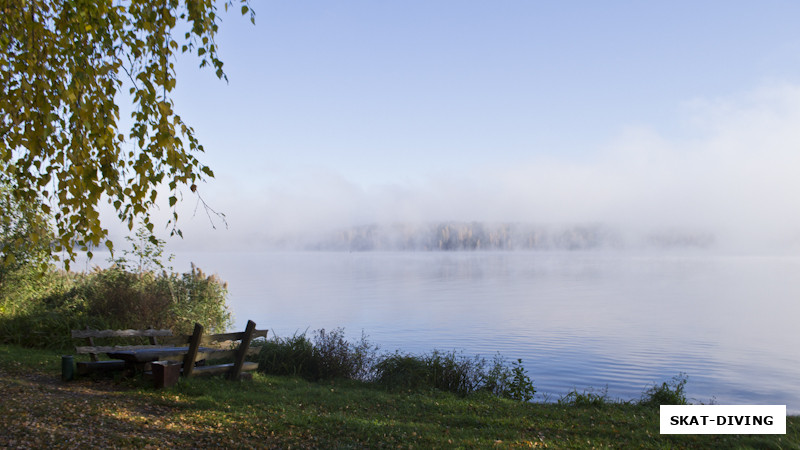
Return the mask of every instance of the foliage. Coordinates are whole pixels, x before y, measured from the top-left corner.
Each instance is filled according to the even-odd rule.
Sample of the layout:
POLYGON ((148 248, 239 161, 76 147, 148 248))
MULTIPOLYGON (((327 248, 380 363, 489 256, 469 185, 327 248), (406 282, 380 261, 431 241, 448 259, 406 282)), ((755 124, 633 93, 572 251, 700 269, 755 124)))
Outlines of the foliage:
POLYGON ((4 286, 9 276, 26 276, 40 273, 47 268, 49 261, 49 243, 52 238, 52 233, 49 228, 47 217, 43 215, 35 208, 28 204, 20 203, 13 195, 8 186, 0 184, 0 254, 2 258, 0 262, 0 291, 4 286))
POLYGON ((506 395, 509 398, 514 400, 527 402, 532 400, 535 393, 535 389, 531 379, 527 374, 521 359, 517 359, 517 361, 511 364, 513 365, 511 370, 513 377, 506 395))
POLYGON ((372 367, 376 356, 377 347, 369 343, 366 336, 363 332, 359 341, 350 344, 344 337, 344 328, 337 328, 329 332, 321 329, 314 332, 314 356, 317 361, 318 373, 318 379, 331 379, 342 378, 366 381, 371 379, 373 371, 372 367))
POLYGON ((384 386, 392 389, 407 390, 417 390, 424 387, 430 387, 429 376, 429 368, 425 360, 420 357, 408 354, 395 353, 384 357, 375 365, 376 377, 376 382, 384 386))
POLYGON ((454 351, 446 353, 435 350, 424 359, 430 371, 430 382, 433 387, 443 391, 455 393, 459 395, 467 395, 477 390, 481 384, 484 361, 477 356, 470 358, 458 354, 454 351))
POLYGON ((597 393, 593 388, 586 389, 582 392, 578 392, 577 389, 574 389, 559 399, 557 403, 564 405, 569 405, 583 407, 600 407, 614 403, 608 397, 608 386, 606 386, 597 393))
POLYGON ((396 353, 385 357, 376 365, 376 379, 378 383, 390 388, 414 389, 423 388, 436 389, 464 396, 476 391, 479 387, 483 376, 484 361, 478 357, 468 358, 455 352, 446 353, 436 350, 429 354, 420 356, 396 353))
MULTIPOLYGON (((0 0, 0 182, 7 186, 14 202, 30 207, 27 218, 52 215, 55 228, 54 251, 66 250, 69 260, 74 259, 76 250, 99 246, 109 235, 100 220, 100 201, 111 203, 120 220, 132 229, 135 221, 141 219, 149 230, 153 229, 148 213, 155 206, 161 185, 168 186, 172 233, 182 234, 176 226, 178 216, 175 207, 184 187, 195 193, 199 181, 213 176, 213 172, 196 158, 203 149, 192 128, 175 112, 172 94, 177 82, 174 64, 180 53, 196 53, 202 67, 211 65, 217 77, 226 79, 215 40, 220 20, 214 0, 143 0, 128 2, 85 0, 0 0), (125 99, 125 87, 132 106, 130 130, 122 129, 118 101, 125 99)), ((37 229, 27 230, 32 243, 46 239, 37 229)), ((255 20, 247 0, 241 0, 241 13, 255 20)), ((233 1, 227 0, 223 2, 226 11, 233 1)))
POLYGON ((344 329, 337 328, 327 333, 325 329, 315 330, 313 339, 306 338, 306 333, 296 334, 287 338, 273 337, 264 343, 259 356, 259 370, 266 374, 299 376, 312 381, 318 380, 347 379, 366 381, 372 378, 374 361, 376 357, 377 348, 368 342, 366 335, 362 334, 359 341, 352 343, 344 338, 344 329))
POLYGON ((225 331, 232 324, 232 316, 226 305, 228 290, 227 282, 222 281, 216 274, 208 275, 192 263, 191 271, 179 275, 173 273, 159 278, 160 282, 171 290, 173 303, 169 311, 174 321, 170 327, 177 333, 190 334, 196 321, 201 323, 212 333, 225 331))
POLYGON ((644 392, 640 401, 640 405, 647 406, 657 407, 661 405, 687 405, 687 400, 685 394, 685 385, 689 377, 684 373, 680 373, 667 382, 663 382, 661 385, 655 384, 644 392))
POLYGON ((313 344, 304 333, 285 338, 281 338, 273 335, 262 344, 259 354, 259 371, 265 374, 298 376, 308 379, 313 378, 313 374, 318 372, 314 355, 313 344))
POLYGON ((455 352, 446 353, 435 350, 428 355, 418 356, 396 353, 385 356, 375 365, 376 381, 380 384, 393 389, 407 389, 432 388, 465 396, 478 391, 484 391, 499 397, 526 402, 532 400, 536 391, 519 358, 510 369, 501 356, 496 355, 490 367, 486 370, 486 360, 477 356, 470 358, 455 352))
POLYGON ((4 298, 0 310, 0 342, 34 347, 69 348, 75 344, 70 337, 70 329, 90 328, 170 328, 177 334, 190 334, 195 322, 199 322, 213 332, 222 332, 231 324, 231 316, 226 305, 227 285, 215 275, 209 276, 192 265, 192 271, 183 274, 167 273, 156 274, 152 272, 132 273, 117 267, 98 269, 84 275, 52 270, 33 280, 36 284, 21 287, 4 298))
MULTIPOLYGON (((115 258, 110 258, 110 262, 125 270, 138 273, 150 272, 168 270, 173 269, 165 264, 163 260, 165 241, 156 237, 144 226, 139 226, 136 231, 135 238, 128 236, 125 237, 132 249, 123 249, 122 256, 115 258)), ((174 258, 174 255, 170 255, 167 259, 168 262, 174 258)))

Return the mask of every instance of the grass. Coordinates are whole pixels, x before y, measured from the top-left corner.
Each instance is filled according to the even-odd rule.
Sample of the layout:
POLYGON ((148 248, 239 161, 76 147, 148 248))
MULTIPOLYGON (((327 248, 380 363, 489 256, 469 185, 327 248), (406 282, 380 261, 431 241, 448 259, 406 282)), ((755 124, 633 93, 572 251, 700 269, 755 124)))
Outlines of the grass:
POLYGON ((387 390, 375 385, 352 380, 311 382, 298 377, 255 375, 253 381, 237 383, 218 378, 182 380, 172 388, 156 391, 140 380, 77 380, 67 383, 60 381, 60 353, 0 345, 0 391, 4 396, 0 408, 0 447, 156 447, 295 448, 755 448, 800 448, 800 416, 788 417, 786 435, 659 435, 659 409, 631 403, 587 402, 540 404, 518 402, 479 392, 465 397, 436 390, 387 390))

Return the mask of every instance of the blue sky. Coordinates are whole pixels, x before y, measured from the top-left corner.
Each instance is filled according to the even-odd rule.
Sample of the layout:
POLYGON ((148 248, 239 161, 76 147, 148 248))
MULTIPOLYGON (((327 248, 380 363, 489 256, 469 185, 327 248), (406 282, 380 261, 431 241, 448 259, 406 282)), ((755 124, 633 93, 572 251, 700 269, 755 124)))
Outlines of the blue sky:
POLYGON ((520 221, 552 224, 602 222, 637 230, 665 227, 710 230, 745 242, 767 234, 777 243, 800 242, 800 92, 800 3, 787 1, 626 2, 462 1, 255 1, 256 26, 233 11, 224 15, 217 42, 230 82, 226 85, 190 58, 180 59, 175 109, 195 128, 206 149, 204 160, 218 177, 200 188, 206 201, 228 215, 229 229, 213 231, 202 214, 192 217, 195 203, 188 194, 182 224, 187 237, 175 248, 246 248, 253 239, 374 222, 453 220, 520 221))

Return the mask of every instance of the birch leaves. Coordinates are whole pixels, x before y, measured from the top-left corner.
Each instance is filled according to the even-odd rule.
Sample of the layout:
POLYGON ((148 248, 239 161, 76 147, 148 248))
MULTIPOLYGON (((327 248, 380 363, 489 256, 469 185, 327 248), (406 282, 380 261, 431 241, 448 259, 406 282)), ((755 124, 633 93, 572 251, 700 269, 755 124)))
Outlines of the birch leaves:
MULTIPOLYGON (((32 207, 31 214, 50 217, 56 236, 51 246, 55 252, 65 251, 71 260, 76 252, 109 243, 107 229, 100 221, 100 209, 104 201, 112 205, 120 220, 131 229, 140 220, 152 232, 153 226, 149 214, 165 187, 169 192, 168 204, 172 212, 168 225, 172 233, 180 235, 175 208, 183 188, 190 187, 193 193, 198 182, 214 175, 196 156, 204 151, 193 130, 175 111, 171 95, 177 83, 174 62, 179 53, 193 53, 199 58, 201 67, 210 66, 219 78, 226 79, 214 40, 218 27, 217 3, 211 0, 0 0, 0 181, 17 201, 32 207), (131 129, 121 129, 119 100, 129 98, 132 103, 131 129)), ((254 15, 246 0, 241 0, 241 12, 254 22, 254 15)), ((223 4, 226 10, 234 3, 230 0, 223 4)))

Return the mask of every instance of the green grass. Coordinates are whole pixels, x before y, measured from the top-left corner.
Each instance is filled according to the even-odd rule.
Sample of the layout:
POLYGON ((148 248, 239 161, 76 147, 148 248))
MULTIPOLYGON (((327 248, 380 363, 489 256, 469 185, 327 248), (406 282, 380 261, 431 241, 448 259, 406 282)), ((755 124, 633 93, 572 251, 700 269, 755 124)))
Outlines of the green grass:
POLYGON ((297 377, 255 375, 253 381, 231 382, 219 378, 182 380, 172 388, 156 391, 141 381, 95 381, 83 379, 67 383, 60 382, 60 355, 49 351, 0 346, 0 391, 4 394, 0 415, 0 446, 102 446, 137 447, 146 446, 315 448, 532 448, 800 448, 800 416, 788 417, 786 435, 743 436, 727 435, 659 435, 659 409, 628 403, 565 404, 535 404, 518 402, 480 393, 463 397, 434 390, 388 390, 359 381, 309 382, 297 377))

